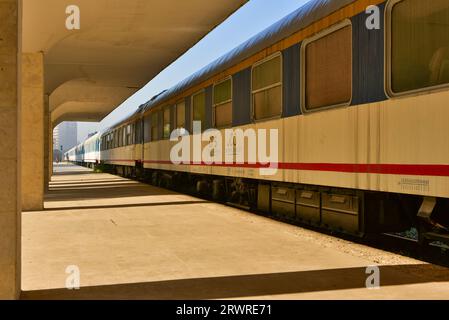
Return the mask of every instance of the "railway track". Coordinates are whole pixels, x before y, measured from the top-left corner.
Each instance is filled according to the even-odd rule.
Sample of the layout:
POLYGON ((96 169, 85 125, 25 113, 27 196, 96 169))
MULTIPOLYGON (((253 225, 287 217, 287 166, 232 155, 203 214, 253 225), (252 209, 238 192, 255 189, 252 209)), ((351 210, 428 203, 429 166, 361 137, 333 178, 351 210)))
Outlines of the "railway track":
POLYGON ((388 234, 377 235, 378 244, 372 240, 368 239, 368 244, 379 248, 423 261, 442 266, 449 267, 449 247, 448 245, 437 241, 431 242, 427 245, 421 245, 417 239, 415 239, 396 234, 388 234))

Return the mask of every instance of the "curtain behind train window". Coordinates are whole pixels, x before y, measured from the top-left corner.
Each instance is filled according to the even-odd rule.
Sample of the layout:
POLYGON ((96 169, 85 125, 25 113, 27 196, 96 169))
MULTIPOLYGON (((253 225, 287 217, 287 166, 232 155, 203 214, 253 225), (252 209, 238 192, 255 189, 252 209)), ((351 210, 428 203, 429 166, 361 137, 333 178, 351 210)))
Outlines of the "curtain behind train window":
POLYGON ((166 107, 163 112, 163 119, 164 123, 163 124, 163 138, 166 139, 170 138, 171 130, 171 119, 170 115, 171 113, 171 109, 170 107, 166 107))
POLYGON ((158 122, 158 113, 160 112, 153 112, 151 116, 151 141, 157 141, 159 138, 159 133, 158 135, 159 129, 158 122))
POLYGON ((227 127, 232 125, 232 79, 230 78, 215 85, 213 91, 214 103, 214 107, 215 127, 220 128, 227 127))
POLYGON ((282 58, 280 54, 268 60, 254 66, 252 70, 252 95, 253 111, 255 120, 269 119, 281 116, 282 112, 282 58))
POLYGON ((449 83, 449 0, 441 0, 424 1, 420 0, 405 0, 395 4, 392 8, 391 15, 391 87, 392 93, 400 93, 449 83))
POLYGON ((307 44, 305 50, 305 108, 308 110, 347 104, 350 102, 352 95, 352 27, 349 25, 320 38, 307 44))
POLYGON ((183 101, 176 104, 176 128, 179 129, 184 129, 185 127, 185 102, 183 101))
POLYGON ((204 91, 201 92, 194 95, 193 94, 192 103, 192 121, 201 121, 203 127, 206 122, 206 95, 204 91))

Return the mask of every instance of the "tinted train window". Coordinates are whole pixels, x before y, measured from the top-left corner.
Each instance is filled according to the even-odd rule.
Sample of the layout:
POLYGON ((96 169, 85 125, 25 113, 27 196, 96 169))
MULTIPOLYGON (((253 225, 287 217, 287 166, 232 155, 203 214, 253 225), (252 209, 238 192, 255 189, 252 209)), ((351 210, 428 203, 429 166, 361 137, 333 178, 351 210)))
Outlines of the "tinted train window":
POLYGON ((334 31, 327 31, 308 42, 305 42, 302 53, 303 63, 303 104, 306 110, 313 110, 321 108, 345 105, 350 103, 352 96, 352 29, 351 25, 343 25, 334 31))
POLYGON ((200 121, 203 125, 206 121, 206 96, 204 91, 201 92, 196 94, 192 96, 192 121, 200 121))
POLYGON ((120 128, 116 130, 116 148, 120 147, 121 143, 121 130, 120 128))
POLYGON ((281 115, 282 111, 282 59, 280 54, 268 60, 254 66, 252 70, 252 89, 253 111, 255 120, 273 118, 281 115))
POLYGON ((121 141, 121 131, 119 127, 115 132, 116 136, 115 140, 116 142, 115 146, 116 148, 120 147, 121 141))
POLYGON ((215 85, 213 91, 214 117, 215 121, 214 123, 217 128, 227 127, 232 125, 232 78, 228 79, 215 85))
POLYGON ((131 145, 132 143, 132 136, 131 125, 128 125, 126 128, 126 145, 131 145))
POLYGON ((393 4, 390 13, 390 54, 391 74, 390 85, 391 93, 399 93, 437 86, 449 83, 449 1, 443 0, 424 1, 420 0, 405 0, 393 4))
POLYGON ((185 102, 181 102, 176 105, 176 125, 177 129, 180 129, 185 128, 185 102))
POLYGON ((170 116, 171 112, 170 107, 166 107, 163 112, 163 119, 164 123, 163 124, 163 138, 166 139, 170 138, 171 130, 171 118, 170 116))
POLYGON ((134 127, 134 133, 135 135, 134 142, 138 144, 142 142, 141 139, 141 120, 137 120, 134 127))
POLYGON ((151 141, 156 141, 159 139, 158 130, 159 132, 158 121, 158 112, 153 112, 151 116, 151 141))

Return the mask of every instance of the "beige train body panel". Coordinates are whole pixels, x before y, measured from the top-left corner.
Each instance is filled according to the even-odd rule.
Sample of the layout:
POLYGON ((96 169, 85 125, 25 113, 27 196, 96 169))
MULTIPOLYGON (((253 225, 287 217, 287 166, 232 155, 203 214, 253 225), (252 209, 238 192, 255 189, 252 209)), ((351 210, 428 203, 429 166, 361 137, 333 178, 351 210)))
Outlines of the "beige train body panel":
MULTIPOLYGON (((449 91, 443 91, 387 100, 376 103, 329 110, 239 127, 241 129, 279 129, 279 163, 389 165, 449 165, 449 91)), ((449 197, 449 177, 367 173, 357 173, 279 169, 275 176, 261 176, 258 168, 251 168, 232 166, 227 167, 219 166, 174 165, 169 162, 170 151, 175 142, 166 141, 145 143, 145 168, 180 171, 193 173, 246 178, 324 186, 442 197, 449 197)), ((249 160, 245 153, 245 161, 249 160)), ((208 142, 202 142, 204 147, 208 142)))
POLYGON ((135 167, 136 163, 135 155, 136 145, 128 145, 130 146, 121 147, 108 150, 101 152, 101 160, 107 164, 114 165, 135 167))

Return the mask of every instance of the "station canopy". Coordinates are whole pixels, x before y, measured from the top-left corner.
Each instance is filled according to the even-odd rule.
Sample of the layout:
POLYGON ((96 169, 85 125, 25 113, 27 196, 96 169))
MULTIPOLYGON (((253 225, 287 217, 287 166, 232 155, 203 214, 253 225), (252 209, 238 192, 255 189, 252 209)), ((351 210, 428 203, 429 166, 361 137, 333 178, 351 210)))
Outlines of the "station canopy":
POLYGON ((100 121, 112 111, 200 40, 248 0, 192 0, 186 1, 170 0, 23 0, 22 33, 22 49, 23 53, 44 52, 44 70, 45 92, 48 96, 53 125, 66 121, 100 121), (75 5, 80 9, 80 29, 70 30, 66 28, 66 21, 70 14, 66 13, 67 7, 75 5))

